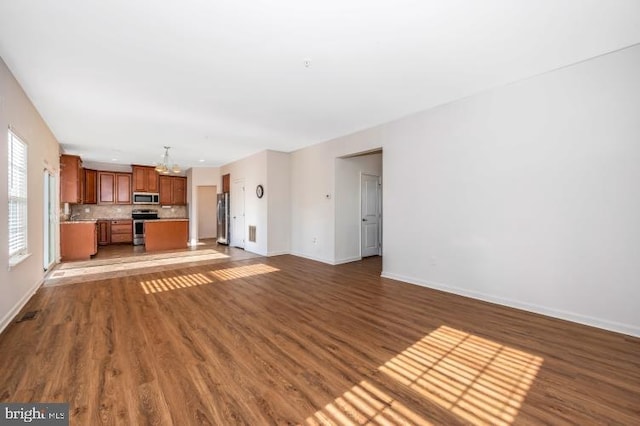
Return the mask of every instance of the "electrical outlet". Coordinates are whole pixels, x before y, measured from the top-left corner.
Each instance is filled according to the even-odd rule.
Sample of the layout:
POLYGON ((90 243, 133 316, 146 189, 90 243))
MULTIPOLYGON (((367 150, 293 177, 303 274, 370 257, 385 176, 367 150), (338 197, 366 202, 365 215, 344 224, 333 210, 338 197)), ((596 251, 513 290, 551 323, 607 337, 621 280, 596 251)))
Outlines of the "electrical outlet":
POLYGON ((89 213, 90 212, 90 208, 85 208, 84 211, 85 213, 89 213))
POLYGON ((315 244, 317 243, 317 237, 313 237, 312 239, 312 243, 315 244))

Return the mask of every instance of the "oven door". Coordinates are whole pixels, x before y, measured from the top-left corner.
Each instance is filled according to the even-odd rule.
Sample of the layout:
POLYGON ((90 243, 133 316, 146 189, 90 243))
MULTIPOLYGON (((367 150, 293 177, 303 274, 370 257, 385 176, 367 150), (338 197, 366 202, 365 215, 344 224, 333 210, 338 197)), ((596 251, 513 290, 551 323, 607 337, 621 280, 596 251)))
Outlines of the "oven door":
POLYGON ((133 220, 133 244, 136 245, 144 245, 145 242, 144 237, 144 220, 133 220))

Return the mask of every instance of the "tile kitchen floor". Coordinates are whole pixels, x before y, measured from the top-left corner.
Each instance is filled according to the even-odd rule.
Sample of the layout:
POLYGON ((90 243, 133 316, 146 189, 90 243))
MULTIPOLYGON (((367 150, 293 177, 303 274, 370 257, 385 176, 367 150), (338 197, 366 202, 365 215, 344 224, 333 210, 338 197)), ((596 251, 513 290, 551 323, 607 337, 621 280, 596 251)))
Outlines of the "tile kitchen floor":
POLYGON ((190 267, 210 263, 215 263, 242 260, 258 257, 260 256, 240 249, 217 244, 214 239, 202 241, 196 246, 183 249, 149 253, 145 252, 143 246, 121 245, 112 245, 99 248, 98 252, 91 260, 83 261, 63 262, 55 266, 45 279, 44 286, 57 286, 145 273, 165 271, 179 267, 190 267))

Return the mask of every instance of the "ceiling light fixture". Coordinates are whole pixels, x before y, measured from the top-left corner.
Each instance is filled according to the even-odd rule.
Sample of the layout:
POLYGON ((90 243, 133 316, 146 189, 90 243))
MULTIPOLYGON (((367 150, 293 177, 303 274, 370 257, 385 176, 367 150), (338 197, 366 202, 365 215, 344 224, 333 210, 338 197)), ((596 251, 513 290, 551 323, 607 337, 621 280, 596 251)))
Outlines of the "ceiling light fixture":
POLYGON ((179 166, 171 161, 169 154, 169 149, 172 148, 168 146, 164 146, 165 150, 163 157, 163 162, 156 165, 155 170, 162 174, 168 174, 173 173, 177 174, 181 172, 181 170, 179 166))

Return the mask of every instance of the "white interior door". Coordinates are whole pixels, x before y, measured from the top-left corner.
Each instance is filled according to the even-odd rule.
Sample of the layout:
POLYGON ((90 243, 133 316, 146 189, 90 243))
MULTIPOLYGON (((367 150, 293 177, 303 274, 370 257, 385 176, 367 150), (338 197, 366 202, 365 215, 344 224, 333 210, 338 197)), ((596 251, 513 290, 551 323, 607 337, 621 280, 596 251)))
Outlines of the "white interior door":
POLYGON ((361 176, 361 256, 365 257, 369 256, 380 255, 380 233, 381 217, 379 176, 363 174, 361 176))
POLYGON ((231 239, 231 246, 242 248, 245 248, 245 181, 244 179, 233 181, 231 189, 230 199, 231 229, 230 227, 231 239))

